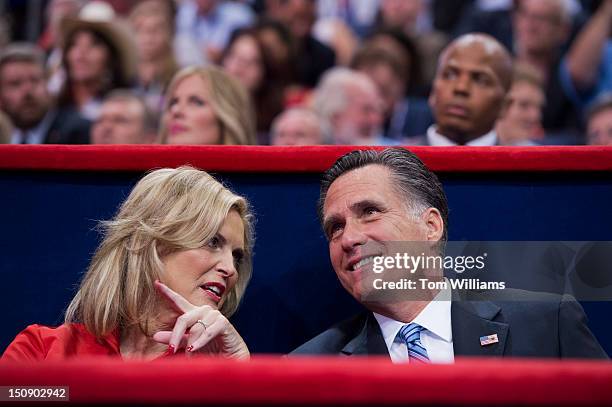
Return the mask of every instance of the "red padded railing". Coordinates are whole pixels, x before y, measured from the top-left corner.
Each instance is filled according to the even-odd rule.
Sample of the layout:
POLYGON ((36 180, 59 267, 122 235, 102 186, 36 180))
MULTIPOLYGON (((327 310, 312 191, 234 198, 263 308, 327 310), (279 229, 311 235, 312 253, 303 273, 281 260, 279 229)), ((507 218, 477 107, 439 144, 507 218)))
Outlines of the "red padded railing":
MULTIPOLYGON (((162 167, 174 167, 184 164, 190 164, 209 171, 230 172, 321 172, 328 168, 339 156, 356 148, 348 146, 274 147, 266 146, 179 146, 139 145, 109 146, 31 145, 0 145, 0 169, 56 170, 141 171, 162 167)), ((593 171, 612 171, 612 147, 565 146, 561 147, 406 147, 415 152, 433 171, 442 172, 593 171)))
POLYGON ((353 404, 488 405, 540 405, 563 406, 612 404, 612 364, 608 362, 517 360, 461 360, 453 365, 392 365, 388 359, 330 358, 289 359, 274 357, 260 357, 248 362, 237 362, 218 359, 198 358, 187 360, 179 358, 148 362, 123 362, 111 359, 86 360, 51 364, 14 365, 0 364, 0 386, 69 386, 70 402, 127 403, 258 404, 262 405, 295 403, 324 405, 353 404))

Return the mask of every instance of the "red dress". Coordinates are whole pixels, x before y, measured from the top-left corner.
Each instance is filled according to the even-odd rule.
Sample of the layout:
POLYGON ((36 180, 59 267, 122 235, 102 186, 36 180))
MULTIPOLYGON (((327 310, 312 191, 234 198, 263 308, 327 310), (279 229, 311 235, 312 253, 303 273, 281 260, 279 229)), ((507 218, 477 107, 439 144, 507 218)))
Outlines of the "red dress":
POLYGON ((70 323, 55 328, 39 325, 31 325, 18 334, 2 355, 2 361, 56 361, 83 356, 100 356, 121 357, 119 340, 119 336, 117 331, 98 339, 87 330, 84 325, 77 323, 70 323))

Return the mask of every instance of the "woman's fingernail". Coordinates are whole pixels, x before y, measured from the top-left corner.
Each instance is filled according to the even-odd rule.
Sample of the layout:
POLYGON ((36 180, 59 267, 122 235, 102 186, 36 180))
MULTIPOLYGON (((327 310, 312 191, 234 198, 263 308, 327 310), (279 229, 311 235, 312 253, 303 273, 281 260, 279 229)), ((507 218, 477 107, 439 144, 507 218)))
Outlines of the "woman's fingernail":
POLYGON ((188 352, 192 352, 193 350, 193 346, 189 346, 186 350, 188 352))
POLYGON ((175 347, 171 344, 169 345, 168 346, 168 352, 172 353, 173 355, 175 352, 175 347))

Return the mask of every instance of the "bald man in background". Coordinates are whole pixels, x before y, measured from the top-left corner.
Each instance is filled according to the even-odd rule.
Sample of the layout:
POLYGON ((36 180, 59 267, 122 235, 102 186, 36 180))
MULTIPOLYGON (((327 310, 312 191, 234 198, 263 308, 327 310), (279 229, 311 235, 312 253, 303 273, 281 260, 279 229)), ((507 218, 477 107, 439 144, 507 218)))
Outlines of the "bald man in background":
POLYGON ((102 105, 99 117, 91 128, 91 144, 150 144, 154 143, 157 136, 157 119, 146 105, 143 99, 127 90, 117 89, 109 94, 105 99, 102 105))
POLYGON ((278 146, 317 145, 324 144, 324 131, 318 116, 314 111, 304 108, 290 108, 278 115, 272 123, 271 130, 271 144, 278 146))
POLYGON ((497 136, 494 129, 496 121, 505 107, 505 97, 511 85, 512 73, 512 58, 504 46, 491 36, 484 34, 467 34, 456 39, 443 51, 439 59, 437 70, 429 100, 436 122, 428 130, 423 144, 434 146, 448 146, 457 145, 488 146, 498 144, 497 136))

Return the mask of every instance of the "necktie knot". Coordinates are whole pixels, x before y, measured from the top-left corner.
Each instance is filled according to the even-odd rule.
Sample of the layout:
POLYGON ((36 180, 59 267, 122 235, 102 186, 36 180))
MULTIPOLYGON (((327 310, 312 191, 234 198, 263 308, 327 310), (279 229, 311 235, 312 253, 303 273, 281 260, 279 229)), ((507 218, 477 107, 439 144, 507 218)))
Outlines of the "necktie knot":
POLYGON ((423 346, 421 342, 421 333, 425 328, 415 323, 409 323, 401 328, 398 334, 402 341, 406 343, 408 351, 409 361, 416 361, 424 363, 428 363, 429 359, 427 351, 423 346))
POLYGON ((420 341, 420 334, 425 328, 416 323, 410 323, 403 326, 400 330, 398 334, 403 341, 407 343, 415 343, 416 341, 420 341))

